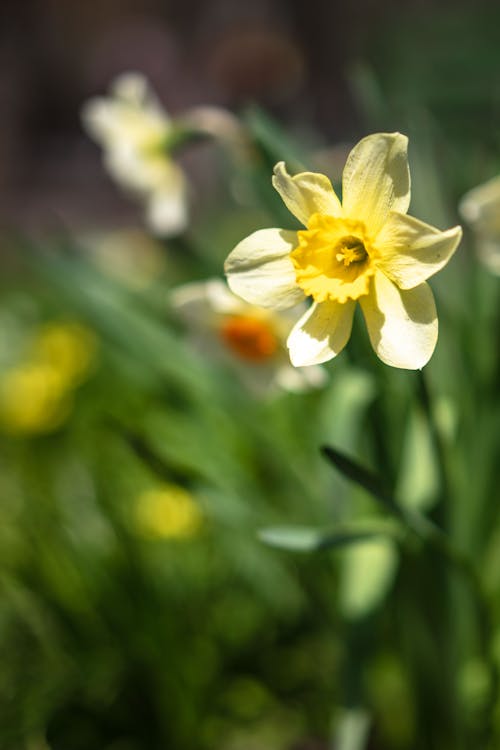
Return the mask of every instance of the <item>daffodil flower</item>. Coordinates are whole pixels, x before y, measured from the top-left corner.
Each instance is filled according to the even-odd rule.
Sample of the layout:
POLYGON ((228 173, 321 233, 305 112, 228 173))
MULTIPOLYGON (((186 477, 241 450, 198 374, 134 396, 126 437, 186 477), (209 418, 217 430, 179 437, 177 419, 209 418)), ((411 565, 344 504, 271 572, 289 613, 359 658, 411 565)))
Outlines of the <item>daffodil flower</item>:
POLYGON ((475 236, 477 245, 477 251, 480 259, 489 270, 496 275, 500 275, 500 176, 496 176, 488 181, 472 189, 464 195, 459 205, 460 213, 471 228, 475 236))
POLYGON ((170 302, 188 328, 195 346, 207 356, 224 361, 232 366, 249 389, 261 394, 281 388, 286 390, 299 392, 324 384, 327 376, 322 368, 316 367, 300 372, 291 366, 285 345, 288 334, 304 310, 301 306, 285 311, 266 310, 247 303, 230 291, 221 279, 210 279, 203 282, 193 282, 177 288, 171 293, 170 302))
POLYGON ((330 360, 344 348, 350 336, 355 305, 359 301, 366 323, 371 343, 378 357, 388 365, 406 369, 419 369, 427 363, 437 343, 438 324, 434 299, 426 280, 446 264, 458 245, 462 232, 458 226, 443 232, 406 214, 410 201, 410 178, 407 157, 407 138, 399 133, 370 135, 360 141, 350 153, 343 174, 343 202, 338 199, 327 176, 308 172, 290 176, 282 161, 274 169, 273 184, 289 210, 307 228, 298 232, 274 228, 257 231, 239 243, 226 260, 225 268, 230 288, 249 303, 271 308, 284 309, 309 297, 313 303, 292 330, 287 342, 292 364, 296 366, 314 365, 330 360))
POLYGON ((138 531, 148 539, 168 539, 185 540, 196 536, 202 529, 204 518, 201 510, 194 496, 181 486, 173 485, 163 485, 143 491, 137 498, 136 511, 136 519, 138 531))
POLYGON ((188 220, 187 205, 187 184, 182 170, 169 156, 167 146, 174 130, 171 120, 150 88, 145 78, 137 73, 127 73, 118 77, 112 85, 110 97, 94 97, 83 106, 82 119, 87 132, 104 148, 104 162, 111 176, 126 189, 141 196, 145 203, 148 223, 155 232, 165 235, 177 234, 185 228, 188 220))

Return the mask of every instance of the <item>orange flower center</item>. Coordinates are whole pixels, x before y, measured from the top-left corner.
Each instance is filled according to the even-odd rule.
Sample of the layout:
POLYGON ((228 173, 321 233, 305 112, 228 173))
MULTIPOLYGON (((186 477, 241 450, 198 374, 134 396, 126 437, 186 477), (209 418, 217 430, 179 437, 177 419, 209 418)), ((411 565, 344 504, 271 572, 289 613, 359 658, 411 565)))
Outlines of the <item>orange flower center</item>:
POLYGON ((224 320, 220 329, 220 336, 231 351, 247 361, 256 362, 261 362, 271 357, 277 350, 279 343, 275 333, 268 322, 262 319, 249 316, 231 316, 224 320))

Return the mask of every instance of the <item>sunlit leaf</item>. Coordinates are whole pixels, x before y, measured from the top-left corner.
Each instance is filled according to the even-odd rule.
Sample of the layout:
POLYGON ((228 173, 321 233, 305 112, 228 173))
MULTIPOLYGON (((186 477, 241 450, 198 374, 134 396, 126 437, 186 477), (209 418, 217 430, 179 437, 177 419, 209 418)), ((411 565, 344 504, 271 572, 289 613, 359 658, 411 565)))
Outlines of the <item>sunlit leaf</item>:
POLYGON ((337 719, 334 735, 334 746, 336 750, 364 750, 367 746, 369 735, 370 723, 370 717, 367 711, 360 708, 341 711, 337 719))
POLYGON ((395 534, 397 530, 394 526, 387 523, 379 523, 375 522, 371 523, 358 524, 354 523, 333 529, 295 526, 281 526, 264 528, 257 533, 260 540, 271 546, 292 551, 305 552, 311 552, 373 541, 373 539, 395 534))
POLYGON ((350 619, 359 619, 367 615, 381 603, 392 584, 397 567, 398 557, 395 545, 391 540, 383 539, 371 539, 366 544, 353 546, 344 551, 341 567, 339 586, 339 605, 344 616, 350 619))

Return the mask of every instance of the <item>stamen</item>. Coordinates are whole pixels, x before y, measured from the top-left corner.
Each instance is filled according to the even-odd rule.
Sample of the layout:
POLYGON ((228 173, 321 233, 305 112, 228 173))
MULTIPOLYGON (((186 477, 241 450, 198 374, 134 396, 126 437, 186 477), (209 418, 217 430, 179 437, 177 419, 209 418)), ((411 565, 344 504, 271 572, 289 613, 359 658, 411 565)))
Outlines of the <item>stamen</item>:
POLYGON ((335 257, 338 262, 343 262, 347 268, 352 263, 359 263, 365 261, 368 256, 363 242, 358 238, 351 236, 343 238, 337 245, 340 251, 336 253, 335 257))

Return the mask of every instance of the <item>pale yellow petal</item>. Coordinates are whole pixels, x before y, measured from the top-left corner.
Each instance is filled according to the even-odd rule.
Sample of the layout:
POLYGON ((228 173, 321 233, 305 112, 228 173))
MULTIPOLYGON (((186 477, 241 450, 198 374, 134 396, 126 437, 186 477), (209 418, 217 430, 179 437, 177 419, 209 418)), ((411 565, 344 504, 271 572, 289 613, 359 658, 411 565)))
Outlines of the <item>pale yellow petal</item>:
POLYGON ((472 189, 465 194, 461 200, 459 206, 459 210, 462 216, 474 230, 484 234, 492 234, 496 236, 500 236, 500 175, 495 177, 483 184, 472 189))
POLYGON ((430 360, 436 344, 438 333, 438 324, 434 300, 431 289, 425 282, 410 290, 402 291, 378 270, 374 276, 370 293, 359 300, 363 311, 371 343, 379 358, 388 365, 404 369, 420 369, 430 360))
POLYGON ((298 244, 296 232, 272 228, 257 231, 240 242, 229 255, 224 266, 229 286, 233 292, 248 302, 259 306, 283 309, 292 306, 305 299, 305 295, 296 282, 294 267, 289 254, 298 244))
POLYGON ((378 268, 402 289, 410 289, 420 284, 445 266, 455 251, 462 237, 461 227, 457 226, 446 231, 441 231, 410 216, 392 211, 376 240, 377 255, 375 262, 378 268))
POLYGON ((168 116, 149 83, 146 77, 137 72, 126 72, 118 76, 113 82, 111 86, 112 95, 117 99, 135 109, 147 112, 149 116, 155 115, 162 120, 164 125, 169 120, 168 116))
POLYGON ((316 213, 325 214, 336 217, 342 216, 342 207, 329 179, 324 175, 318 173, 304 172, 291 177, 288 173, 284 162, 279 162, 275 167, 272 182, 287 207, 294 216, 306 226, 311 216, 316 213))
POLYGON ((99 143, 104 144, 112 141, 115 136, 117 131, 116 116, 116 109, 113 101, 104 97, 94 97, 85 102, 82 108, 81 115, 83 127, 89 135, 99 143))
POLYGON ((292 364, 297 367, 320 364, 333 358, 343 349, 350 337, 355 304, 352 300, 343 304, 328 301, 326 302, 313 304, 300 320, 296 324, 288 338, 287 344, 292 364))
POLYGON ((406 213, 410 202, 410 177, 407 156, 407 137, 399 133, 379 133, 363 138, 350 153, 343 174, 343 206, 344 214, 347 218, 359 220, 365 223, 368 233, 374 236, 379 232, 391 210, 406 213))

